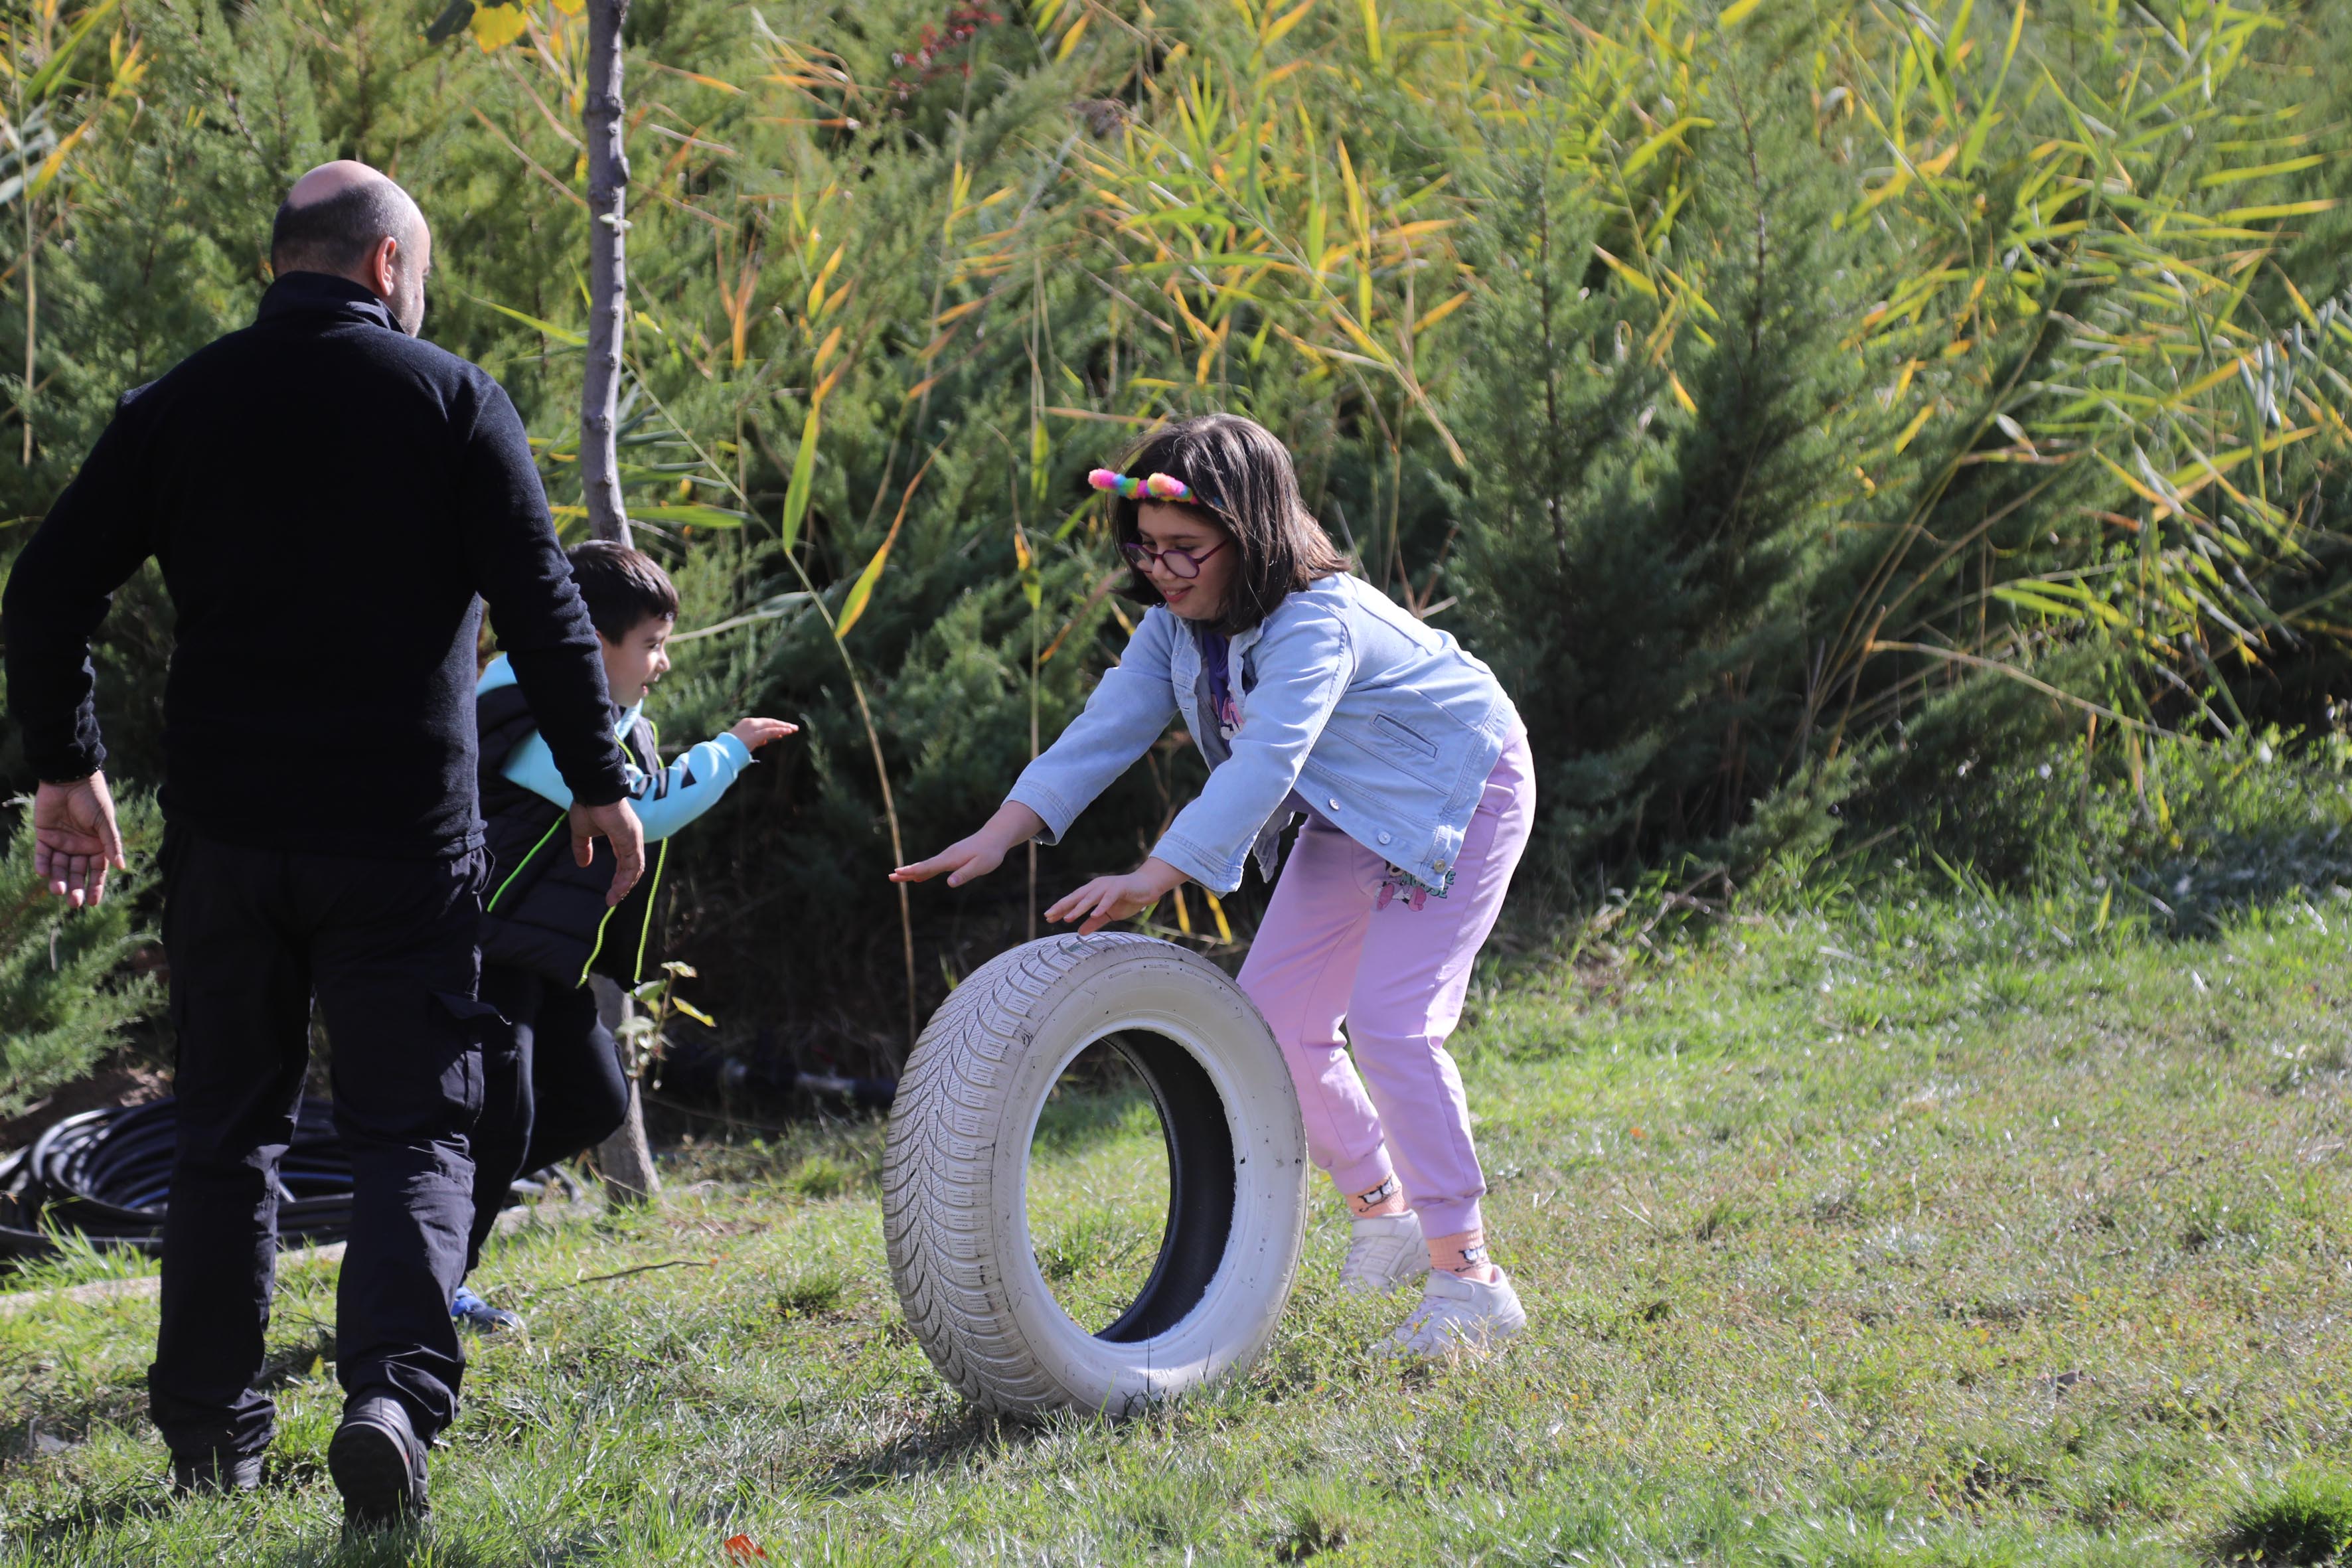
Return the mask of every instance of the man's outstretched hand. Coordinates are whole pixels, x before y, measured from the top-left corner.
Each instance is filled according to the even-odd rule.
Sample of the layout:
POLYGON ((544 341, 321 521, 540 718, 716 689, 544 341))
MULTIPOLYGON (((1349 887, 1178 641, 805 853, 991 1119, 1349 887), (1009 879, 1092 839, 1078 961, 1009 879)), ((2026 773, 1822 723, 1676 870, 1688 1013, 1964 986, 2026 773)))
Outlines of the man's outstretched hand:
POLYGON ((35 798, 35 871, 53 895, 66 898, 76 909, 102 903, 108 869, 128 869, 112 801, 101 772, 84 778, 68 783, 39 783, 35 798))
POLYGON ((625 798, 597 807, 575 802, 571 807, 569 816, 575 862, 584 868, 593 862, 593 840, 602 837, 609 841, 616 860, 615 873, 606 896, 608 907, 620 904, 641 876, 645 862, 645 843, 641 824, 625 798))

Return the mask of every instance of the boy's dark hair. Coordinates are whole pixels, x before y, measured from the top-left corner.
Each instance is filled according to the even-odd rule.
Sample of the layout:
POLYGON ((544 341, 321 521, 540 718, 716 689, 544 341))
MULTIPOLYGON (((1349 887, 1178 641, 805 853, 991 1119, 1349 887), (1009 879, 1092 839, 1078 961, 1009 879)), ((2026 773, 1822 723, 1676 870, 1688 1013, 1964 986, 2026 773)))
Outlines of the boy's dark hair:
POLYGON ((607 642, 617 643, 647 618, 676 619, 680 606, 677 589, 661 567, 649 555, 613 541, 596 540, 581 544, 568 552, 573 577, 597 631, 607 642))
MULTIPOLYGON (((1138 479, 1163 473, 1186 483, 1199 502, 1193 509, 1231 534, 1238 558, 1234 589, 1216 628, 1230 634, 1260 625, 1291 593, 1347 569, 1348 562, 1304 506, 1290 456, 1280 441, 1262 426, 1244 416, 1220 413, 1177 421, 1151 434, 1129 457, 1121 471, 1138 479)), ((1112 517, 1115 540, 1120 546, 1138 542, 1139 501, 1114 496, 1112 517)), ((1148 604, 1162 603, 1161 596, 1140 569, 1131 567, 1129 596, 1148 604)))

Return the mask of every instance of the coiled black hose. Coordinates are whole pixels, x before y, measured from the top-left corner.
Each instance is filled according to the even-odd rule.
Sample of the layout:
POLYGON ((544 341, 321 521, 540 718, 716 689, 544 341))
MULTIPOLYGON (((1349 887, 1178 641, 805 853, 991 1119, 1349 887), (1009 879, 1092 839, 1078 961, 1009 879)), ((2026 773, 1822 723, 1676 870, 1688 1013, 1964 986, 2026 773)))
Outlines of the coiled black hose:
MULTIPOLYGON (((28 1148, 0 1161, 0 1258, 37 1260, 58 1256, 57 1234, 74 1231, 98 1248, 159 1254, 176 1141, 176 1100, 167 1097, 141 1105, 87 1111, 55 1122, 28 1148)), ((287 1246, 314 1245, 341 1238, 350 1229, 353 1182, 349 1158, 337 1135, 330 1100, 307 1097, 299 1102, 293 1138, 279 1164, 278 1235, 287 1246)), ((568 1200, 579 1199, 582 1189, 570 1174, 553 1168, 514 1182, 509 1203, 556 1191, 568 1200)))
MULTIPOLYGON (((57 1255, 53 1232, 77 1231, 95 1247, 159 1252, 176 1136, 176 1101, 168 1098, 132 1107, 92 1110, 64 1119, 50 1127, 28 1148, 0 1163, 0 1256, 35 1259, 57 1255)), ((306 1097, 299 1104, 293 1140, 280 1164, 278 1215, 280 1237, 291 1246, 340 1238, 350 1227, 352 1180, 349 1158, 337 1138, 329 1100, 306 1097)))

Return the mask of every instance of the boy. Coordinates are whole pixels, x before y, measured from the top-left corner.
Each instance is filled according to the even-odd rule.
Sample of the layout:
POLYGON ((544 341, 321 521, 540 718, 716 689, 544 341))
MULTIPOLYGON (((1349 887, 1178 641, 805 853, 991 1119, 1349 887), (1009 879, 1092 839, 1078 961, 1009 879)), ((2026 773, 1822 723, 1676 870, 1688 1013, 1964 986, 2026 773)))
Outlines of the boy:
MULTIPOLYGON (((477 1173, 467 1267, 472 1271, 513 1178, 601 1142, 622 1124, 629 1096, 616 1041, 599 1021, 586 979, 593 971, 634 986, 646 960, 666 844, 654 852, 648 872, 617 908, 604 902, 612 871, 601 841, 591 867, 578 867, 562 828, 572 798, 503 655, 483 668, 477 686, 480 804, 492 867, 481 925, 481 998, 507 1022, 485 1041, 485 1107, 473 1141, 477 1173)), ((675 586, 651 557, 614 542, 595 541, 568 552, 574 579, 597 632, 636 811, 648 845, 665 839, 711 808, 762 745, 796 731, 794 724, 751 717, 665 766, 642 708, 646 689, 670 669, 666 646, 679 606, 675 586)), ((451 1308, 458 1321, 483 1331, 520 1327, 520 1319, 460 1286, 451 1308)))

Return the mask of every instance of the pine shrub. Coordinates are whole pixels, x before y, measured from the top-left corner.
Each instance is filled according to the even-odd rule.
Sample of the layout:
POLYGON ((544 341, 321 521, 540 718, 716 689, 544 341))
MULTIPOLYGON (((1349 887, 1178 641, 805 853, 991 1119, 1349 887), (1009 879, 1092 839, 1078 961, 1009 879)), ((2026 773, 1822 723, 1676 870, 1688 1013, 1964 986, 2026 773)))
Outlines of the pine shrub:
POLYGON ((22 812, 0 869, 7 893, 0 907, 0 1120, 17 1115, 56 1088, 82 1075, 134 1025, 160 1006, 163 989, 152 976, 129 973, 131 955, 154 939, 140 921, 141 896, 153 881, 152 858, 159 846, 157 813, 147 796, 128 795, 117 802, 132 870, 112 875, 104 901, 93 908, 74 910, 35 880, 29 805, 22 812))
MULTIPOLYGON (((1534 731, 1544 816, 1525 887, 1557 902, 1637 875, 1794 876, 1893 830, 2021 877, 2054 839, 2012 772, 2076 744, 2128 773, 2127 734, 2326 729, 2343 712, 2350 495, 2341 478, 2351 302, 2350 77, 2295 65, 2342 54, 2343 9, 2258 5, 2184 25, 2115 5, 1719 8, 1683 0, 1559 8, 1407 0, 1387 6, 1007 7, 661 0, 633 11, 627 503, 688 600, 679 668, 653 706, 674 745, 760 710, 803 721, 670 856, 674 938, 711 978, 719 1013, 822 1064, 887 1068, 904 1033, 905 936, 887 866, 967 832, 1075 711, 1126 639, 1109 544, 1083 478, 1156 418, 1225 407, 1260 417, 1295 450, 1307 500, 1377 584, 1495 664, 1534 731), (2248 150, 2307 134, 2315 161, 2248 150), (874 589, 845 637, 834 632, 861 579, 874 589)), ((429 335, 496 374, 530 424, 560 525, 577 536, 581 212, 563 8, 530 7, 548 47, 429 43, 403 7, 331 0, 321 7, 142 6, 104 17, 47 113, 96 121, 39 196, 36 374, 0 417, 12 453, 33 416, 33 461, 0 465, 0 517, 37 517, 126 389, 252 317, 273 205, 302 168, 338 154, 394 166, 436 226, 429 335)), ((1063 846, 968 889, 912 894, 919 1011, 1082 876, 1133 862, 1202 776, 1173 740, 1120 781, 1063 846)), ((121 595, 99 656, 102 711, 124 781, 155 783, 170 614, 152 572, 121 595)), ((0 311, 0 366, 26 363, 20 294, 0 311)), ((1256 884, 1192 927, 1250 931, 1256 884)), ((23 226, 0 222, 0 266, 15 268, 23 226)))

